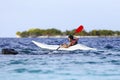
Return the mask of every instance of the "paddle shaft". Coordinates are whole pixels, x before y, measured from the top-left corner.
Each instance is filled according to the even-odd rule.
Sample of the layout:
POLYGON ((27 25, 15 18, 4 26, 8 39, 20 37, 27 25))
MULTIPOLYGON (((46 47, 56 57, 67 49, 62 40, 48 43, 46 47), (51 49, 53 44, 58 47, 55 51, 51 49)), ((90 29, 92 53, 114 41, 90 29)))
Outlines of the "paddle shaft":
POLYGON ((57 51, 60 47, 60 46, 56 49, 57 51))

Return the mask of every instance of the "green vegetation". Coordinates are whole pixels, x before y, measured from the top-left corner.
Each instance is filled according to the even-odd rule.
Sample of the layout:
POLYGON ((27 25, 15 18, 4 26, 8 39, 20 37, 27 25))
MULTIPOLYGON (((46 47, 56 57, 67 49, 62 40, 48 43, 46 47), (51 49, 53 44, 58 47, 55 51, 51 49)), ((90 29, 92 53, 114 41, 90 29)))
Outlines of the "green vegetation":
MULTIPOLYGON (((67 30, 64 32, 61 31, 57 29, 51 28, 53 29, 48 29, 44 30, 46 29, 33 28, 31 29, 27 30, 29 31, 18 32, 20 31, 16 32, 16 34, 17 36, 22 37, 31 37, 46 36, 51 36, 62 35, 66 35, 73 34, 75 29, 71 30, 67 30)), ((93 30, 89 32, 88 32, 84 30, 83 31, 75 35, 82 36, 120 36, 120 31, 105 30, 93 30)))

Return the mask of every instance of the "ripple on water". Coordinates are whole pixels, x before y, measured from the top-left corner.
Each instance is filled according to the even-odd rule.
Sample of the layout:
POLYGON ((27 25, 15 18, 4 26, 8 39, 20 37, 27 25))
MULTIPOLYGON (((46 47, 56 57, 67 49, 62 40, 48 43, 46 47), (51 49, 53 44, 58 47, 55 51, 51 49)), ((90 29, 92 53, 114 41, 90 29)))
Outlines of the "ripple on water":
POLYGON ((19 73, 28 73, 32 74, 32 73, 36 74, 40 73, 41 74, 53 74, 55 72, 51 70, 47 70, 35 69, 31 69, 23 68, 19 68, 17 69, 12 70, 12 72, 19 73))

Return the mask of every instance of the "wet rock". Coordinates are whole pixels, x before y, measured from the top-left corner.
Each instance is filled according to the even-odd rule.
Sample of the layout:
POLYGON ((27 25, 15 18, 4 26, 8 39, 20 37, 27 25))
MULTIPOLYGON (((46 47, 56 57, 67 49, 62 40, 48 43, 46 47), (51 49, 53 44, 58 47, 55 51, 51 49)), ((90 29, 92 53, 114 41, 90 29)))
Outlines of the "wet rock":
POLYGON ((7 49, 2 49, 2 54, 11 54, 15 55, 19 53, 15 50, 13 49, 9 49, 5 48, 7 49))

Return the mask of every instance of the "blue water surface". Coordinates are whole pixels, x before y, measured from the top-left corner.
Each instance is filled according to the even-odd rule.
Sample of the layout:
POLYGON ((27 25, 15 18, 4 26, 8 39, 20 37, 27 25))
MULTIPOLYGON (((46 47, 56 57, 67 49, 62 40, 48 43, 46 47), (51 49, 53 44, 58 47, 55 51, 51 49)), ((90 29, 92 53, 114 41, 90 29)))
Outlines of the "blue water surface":
POLYGON ((44 49, 38 47, 30 41, 32 41, 33 40, 44 43, 49 44, 57 44, 59 45, 65 42, 67 42, 67 39, 61 38, 0 38, 0 80, 120 80, 120 38, 116 37, 106 38, 108 37, 104 38, 80 38, 78 43, 83 44, 90 47, 97 48, 97 50, 93 51, 85 51, 81 50, 69 51, 56 51, 44 49), (14 49, 20 53, 16 55, 3 55, 1 52, 2 48, 3 50, 5 48, 10 48, 14 49))

